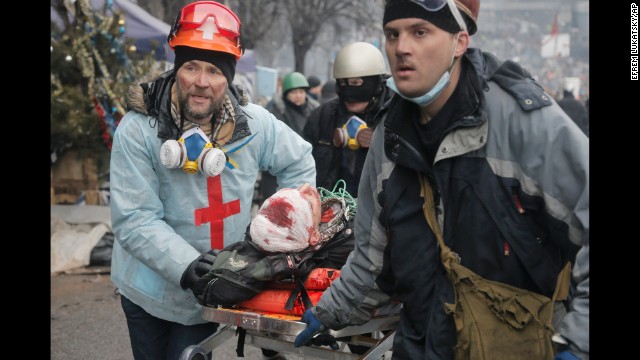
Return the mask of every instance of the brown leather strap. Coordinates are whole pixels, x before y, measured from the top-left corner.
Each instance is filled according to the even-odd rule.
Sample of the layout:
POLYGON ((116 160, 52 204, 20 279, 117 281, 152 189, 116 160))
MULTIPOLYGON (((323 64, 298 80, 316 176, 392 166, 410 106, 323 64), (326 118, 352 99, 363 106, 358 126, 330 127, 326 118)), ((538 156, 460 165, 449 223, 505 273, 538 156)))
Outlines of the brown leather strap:
POLYGON ((558 301, 562 301, 567 300, 569 292, 572 265, 571 262, 567 262, 567 263, 561 272, 559 273, 555 290, 552 299, 553 302, 558 301))
POLYGON ((421 194, 424 198, 423 211, 427 222, 437 238, 438 244, 441 250, 441 259, 445 268, 449 273, 450 269, 450 262, 453 261, 460 263, 460 259, 458 254, 452 251, 445 245, 440 227, 437 221, 435 210, 435 205, 432 188, 427 178, 419 172, 418 174, 419 180, 421 184, 421 194))

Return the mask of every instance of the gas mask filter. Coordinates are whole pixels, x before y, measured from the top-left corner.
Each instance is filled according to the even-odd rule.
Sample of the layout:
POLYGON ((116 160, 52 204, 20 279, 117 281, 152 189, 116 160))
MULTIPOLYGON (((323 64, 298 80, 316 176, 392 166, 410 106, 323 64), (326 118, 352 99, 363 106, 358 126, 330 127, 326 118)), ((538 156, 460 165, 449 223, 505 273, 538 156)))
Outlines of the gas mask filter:
POLYGON ((370 144, 370 140, 372 135, 373 130, 367 126, 366 122, 354 115, 341 127, 334 130, 333 138, 333 142, 336 147, 341 148, 347 147, 352 150, 356 150, 360 148, 368 148, 370 144))
POLYGON ((178 140, 168 140, 163 143, 160 150, 160 159, 163 165, 169 169, 176 168, 182 168, 185 173, 192 174, 199 171, 208 176, 215 176, 220 174, 224 169, 226 162, 226 156, 222 150, 218 148, 214 148, 213 145, 204 133, 199 127, 194 127, 185 132, 178 140))

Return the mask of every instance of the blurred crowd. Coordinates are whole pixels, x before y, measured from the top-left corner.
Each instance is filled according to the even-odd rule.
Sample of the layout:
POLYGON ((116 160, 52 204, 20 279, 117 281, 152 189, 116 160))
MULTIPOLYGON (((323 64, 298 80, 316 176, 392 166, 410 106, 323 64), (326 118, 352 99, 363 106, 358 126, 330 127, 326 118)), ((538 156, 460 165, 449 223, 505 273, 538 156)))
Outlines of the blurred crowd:
POLYGON ((517 21, 502 23, 499 30, 485 29, 479 33, 477 38, 472 39, 472 46, 491 52, 503 59, 510 59, 519 63, 531 73, 534 78, 541 84, 550 95, 557 99, 561 98, 565 87, 565 78, 575 77, 580 79, 580 86, 574 93, 577 99, 584 102, 589 96, 589 35, 575 27, 567 25, 560 28, 559 33, 568 33, 570 37, 570 56, 564 57, 543 58, 541 54, 541 45, 543 37, 551 32, 549 28, 536 26, 523 20, 517 21))

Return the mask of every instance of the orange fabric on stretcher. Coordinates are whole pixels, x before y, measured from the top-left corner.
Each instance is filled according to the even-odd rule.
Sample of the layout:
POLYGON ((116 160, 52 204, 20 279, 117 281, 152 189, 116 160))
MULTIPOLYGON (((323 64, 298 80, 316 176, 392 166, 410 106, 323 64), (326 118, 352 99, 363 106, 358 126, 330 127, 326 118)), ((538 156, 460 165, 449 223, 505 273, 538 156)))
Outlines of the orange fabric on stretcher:
MULTIPOLYGON (((275 282, 268 285, 268 289, 263 290, 259 294, 252 298, 236 304, 240 307, 254 310, 265 311, 275 313, 297 315, 301 316, 305 310, 304 305, 298 296, 291 311, 285 309, 286 302, 291 294, 291 290, 296 286, 293 284, 284 284, 275 282)), ((311 301, 314 306, 320 298, 324 290, 330 286, 331 282, 340 276, 340 270, 325 268, 317 268, 312 270, 304 284, 304 286, 307 291, 311 301)))
MULTIPOLYGON (((285 306, 288 299, 291 294, 291 290, 281 289, 266 289, 251 299, 240 302, 237 305, 243 308, 274 313, 287 314, 299 316, 303 315, 305 308, 300 297, 296 298, 292 311, 285 310, 285 306)), ((311 301, 314 306, 316 305, 324 291, 310 290, 308 294, 311 301)))
MULTIPOLYGON (((329 287, 332 282, 340 276, 340 270, 329 268, 315 268, 310 272, 308 277, 304 284, 305 290, 324 290, 329 287)), ((274 282, 270 282, 266 287, 269 289, 294 289, 296 284, 290 283, 274 282)))

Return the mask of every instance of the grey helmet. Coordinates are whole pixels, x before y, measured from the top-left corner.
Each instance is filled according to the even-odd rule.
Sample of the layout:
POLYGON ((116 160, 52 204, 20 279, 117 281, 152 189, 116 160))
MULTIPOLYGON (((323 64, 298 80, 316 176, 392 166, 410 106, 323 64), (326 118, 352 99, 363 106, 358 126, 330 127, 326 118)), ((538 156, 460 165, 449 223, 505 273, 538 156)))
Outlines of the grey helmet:
POLYGON ((345 46, 337 53, 333 68, 333 75, 334 79, 361 77, 375 75, 382 75, 387 73, 386 66, 383 56, 380 50, 370 43, 364 42, 354 42, 345 46))

